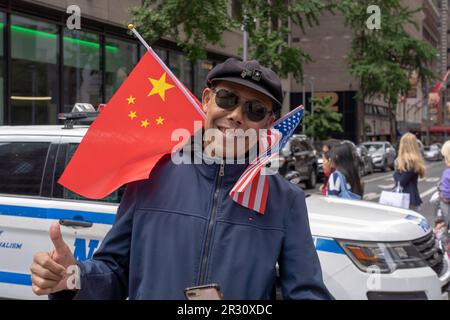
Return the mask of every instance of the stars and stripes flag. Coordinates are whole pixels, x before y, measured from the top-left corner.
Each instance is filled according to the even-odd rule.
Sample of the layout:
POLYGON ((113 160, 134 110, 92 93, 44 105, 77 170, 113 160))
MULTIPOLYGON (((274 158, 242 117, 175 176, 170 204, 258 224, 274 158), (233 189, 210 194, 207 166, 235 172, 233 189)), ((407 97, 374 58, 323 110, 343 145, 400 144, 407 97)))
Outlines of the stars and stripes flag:
POLYGON ((303 106, 301 105, 284 116, 275 123, 272 130, 269 130, 260 136, 260 145, 267 146, 262 148, 262 152, 249 166, 243 173, 230 192, 232 199, 243 206, 258 212, 264 214, 266 207, 269 189, 269 185, 268 176, 262 172, 262 168, 274 157, 278 151, 282 149, 289 139, 300 122, 304 112, 303 106))

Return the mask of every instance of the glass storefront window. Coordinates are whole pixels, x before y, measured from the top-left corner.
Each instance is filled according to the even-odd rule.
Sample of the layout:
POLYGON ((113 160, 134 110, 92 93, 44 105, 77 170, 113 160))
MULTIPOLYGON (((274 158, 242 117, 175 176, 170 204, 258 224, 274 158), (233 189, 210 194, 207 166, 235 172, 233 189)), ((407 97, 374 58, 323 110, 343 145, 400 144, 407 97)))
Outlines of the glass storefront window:
POLYGON ((180 53, 173 51, 169 51, 168 57, 169 61, 169 65, 168 66, 175 75, 188 89, 192 91, 192 67, 191 62, 187 60, 186 56, 180 53))
MULTIPOLYGON (((168 52, 167 50, 156 46, 152 46, 152 48, 155 52, 167 66, 168 62, 168 52)), ((147 51, 147 49, 141 44, 139 44, 140 53, 139 51, 140 58, 142 58, 147 51)))
POLYGON ((194 72, 195 78, 195 85, 194 92, 193 92, 196 97, 201 100, 202 95, 203 91, 206 86, 206 79, 207 75, 209 72, 214 66, 214 65, 213 61, 207 60, 200 60, 196 62, 195 67, 195 74, 194 72))
POLYGON ((70 112, 75 103, 91 103, 95 108, 101 103, 102 89, 102 77, 100 65, 101 50, 100 43, 100 38, 98 34, 77 30, 64 30, 64 86, 63 90, 64 102, 63 112, 70 112))
POLYGON ((58 29, 56 25, 46 22, 15 15, 11 15, 11 59, 12 63, 11 104, 11 121, 13 125, 26 124, 56 124, 57 118, 58 86, 57 58, 58 54, 58 29))
POLYGON ((137 63, 137 45, 133 43, 116 39, 106 38, 106 46, 105 50, 106 54, 106 97, 104 102, 107 103, 129 75, 137 63))
MULTIPOLYGON (((167 65, 168 61, 168 51, 164 49, 156 47, 153 47, 153 49, 155 52, 166 65, 167 65)), ((144 49, 145 51, 145 48, 144 49)))

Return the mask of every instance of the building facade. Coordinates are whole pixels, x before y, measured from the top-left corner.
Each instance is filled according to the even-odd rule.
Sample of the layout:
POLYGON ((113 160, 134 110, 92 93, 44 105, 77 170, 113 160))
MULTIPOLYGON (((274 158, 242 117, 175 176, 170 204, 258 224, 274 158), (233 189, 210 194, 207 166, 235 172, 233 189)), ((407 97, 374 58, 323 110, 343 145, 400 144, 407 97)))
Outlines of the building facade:
MULTIPOLYGON (((310 98, 312 93, 314 97, 332 96, 332 109, 343 114, 342 126, 345 132, 331 134, 336 138, 348 139, 360 143, 364 135, 366 140, 393 140, 390 133, 395 131, 399 135, 405 132, 414 131, 419 134, 424 129, 426 120, 431 118, 436 126, 440 121, 438 115, 443 112, 437 109, 427 108, 426 98, 428 92, 435 83, 423 84, 418 81, 416 74, 411 74, 411 89, 406 96, 399 99, 399 104, 394 108, 396 123, 390 120, 390 115, 391 110, 383 99, 379 97, 364 101, 364 108, 358 107, 354 98, 359 90, 359 84, 357 80, 349 75, 346 66, 346 56, 350 49, 352 40, 352 33, 344 24, 344 17, 337 11, 335 14, 325 13, 321 16, 319 26, 307 27, 304 34, 297 26, 292 29, 294 46, 300 46, 313 58, 313 62, 305 65, 305 86, 295 81, 291 85, 292 90, 291 95, 292 105, 303 102, 303 91, 305 91, 307 110, 311 108, 310 98)), ((405 26, 405 30, 413 37, 427 41, 433 47, 438 51, 440 43, 440 19, 439 10, 440 0, 404 0, 403 4, 411 9, 422 8, 414 17, 417 29, 411 25, 405 26)), ((429 67, 439 76, 439 64, 437 62, 429 67)))
MULTIPOLYGON (((79 102, 90 103, 95 107, 108 101, 126 78, 145 51, 138 41, 128 33, 126 26, 131 19, 130 8, 141 5, 141 0, 44 0, 40 1, 0 0, 0 125, 30 125, 57 124, 59 112, 70 112, 74 104, 79 102), (81 16, 81 29, 70 30, 67 25, 67 21, 71 14, 66 13, 70 5, 79 5, 81 16)), ((180 80, 196 95, 200 98, 206 75, 213 66, 231 56, 235 56, 242 41, 242 34, 238 31, 224 33, 225 47, 209 46, 207 59, 193 63, 188 61, 185 56, 173 42, 166 40, 161 40, 153 46, 155 50, 180 80)))

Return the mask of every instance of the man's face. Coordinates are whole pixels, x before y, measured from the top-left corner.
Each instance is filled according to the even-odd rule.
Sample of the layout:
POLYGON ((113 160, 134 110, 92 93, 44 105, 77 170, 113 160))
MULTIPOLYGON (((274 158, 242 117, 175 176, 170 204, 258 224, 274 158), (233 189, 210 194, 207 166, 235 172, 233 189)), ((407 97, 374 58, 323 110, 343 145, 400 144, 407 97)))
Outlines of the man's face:
POLYGON ((247 137, 243 137, 239 132, 250 132, 249 129, 254 129, 256 133, 261 129, 269 129, 275 120, 275 117, 272 111, 272 102, 270 98, 250 88, 237 84, 225 81, 216 82, 214 89, 205 88, 202 98, 203 107, 206 114, 205 125, 205 132, 211 130, 220 139, 207 139, 207 134, 205 134, 205 139, 204 146, 215 150, 227 158, 234 158, 242 156, 256 143, 247 137), (240 97, 238 106, 229 109, 225 109, 218 106, 215 99, 217 93, 220 89, 224 89, 240 97), (266 116, 260 121, 253 121, 248 118, 244 109, 244 104, 248 101, 256 102, 266 108, 268 112, 266 116), (234 146, 234 150, 230 150, 230 146, 234 146), (240 148, 243 144, 246 148, 240 148), (236 129, 241 129, 236 133, 236 129))

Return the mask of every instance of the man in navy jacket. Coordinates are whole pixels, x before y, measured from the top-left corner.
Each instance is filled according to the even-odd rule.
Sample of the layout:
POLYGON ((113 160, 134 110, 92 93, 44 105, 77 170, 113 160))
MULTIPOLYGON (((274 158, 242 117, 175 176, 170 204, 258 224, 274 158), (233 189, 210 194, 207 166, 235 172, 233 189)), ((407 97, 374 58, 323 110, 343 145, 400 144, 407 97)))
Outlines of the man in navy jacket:
MULTIPOLYGON (((40 295, 48 294, 55 299, 184 299, 184 288, 214 283, 219 284, 225 299, 273 299, 278 262, 281 288, 284 299, 333 299, 323 282, 321 268, 311 235, 303 191, 278 175, 269 176, 269 195, 264 216, 231 200, 229 192, 249 164, 247 160, 244 164, 210 163, 207 159, 217 159, 216 155, 203 152, 208 145, 217 144, 215 151, 221 148, 219 140, 202 142, 200 148, 192 141, 194 147, 176 154, 184 163, 176 164, 169 155, 161 159, 148 179, 128 184, 117 213, 116 221, 91 260, 77 262, 62 237, 58 225, 51 225, 50 235, 55 247, 54 251, 37 253, 31 266, 33 291, 40 295), (74 264, 78 267, 80 284, 78 288, 69 287, 67 269, 74 264)), ((274 72, 255 61, 242 62, 235 59, 229 59, 209 72, 202 100, 206 116, 204 130, 215 129, 221 131, 226 141, 226 130, 241 129, 245 130, 270 128, 281 108, 282 98, 281 82, 274 72)), ((243 152, 224 148, 223 158, 239 158, 243 152)), ((246 144, 244 158, 251 146, 246 144)))

